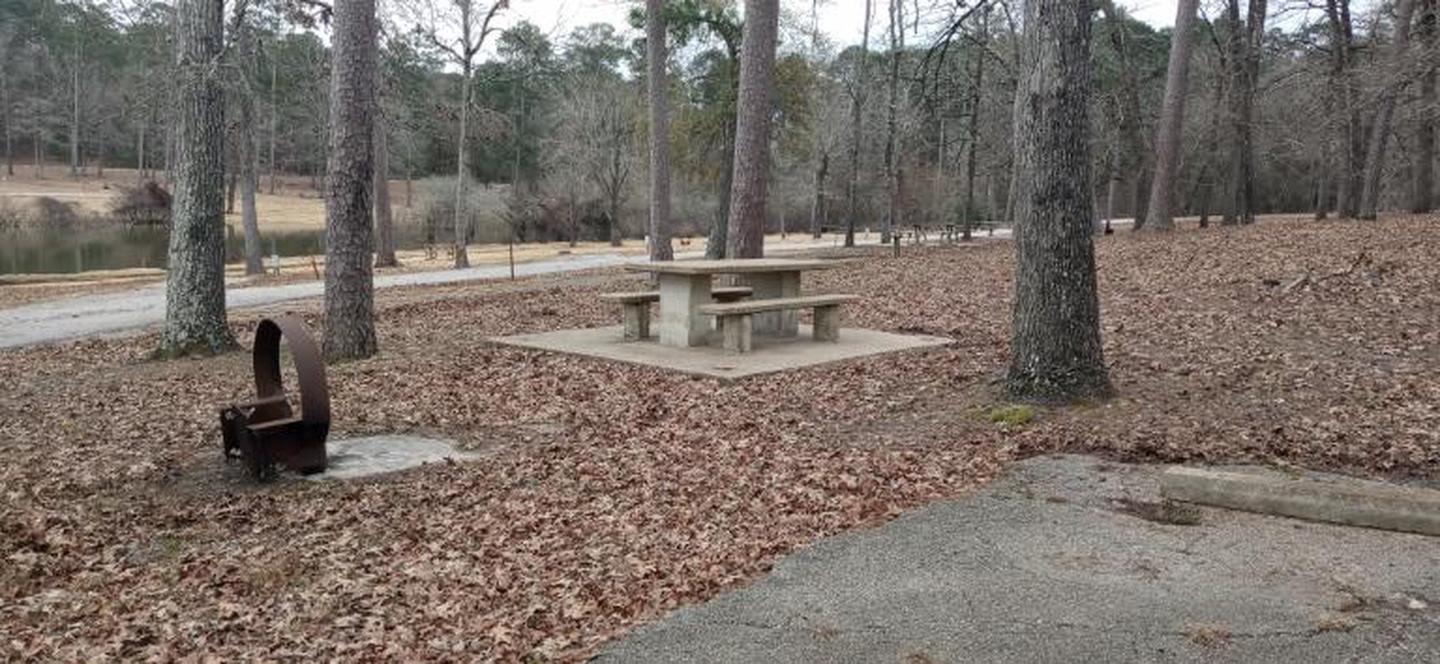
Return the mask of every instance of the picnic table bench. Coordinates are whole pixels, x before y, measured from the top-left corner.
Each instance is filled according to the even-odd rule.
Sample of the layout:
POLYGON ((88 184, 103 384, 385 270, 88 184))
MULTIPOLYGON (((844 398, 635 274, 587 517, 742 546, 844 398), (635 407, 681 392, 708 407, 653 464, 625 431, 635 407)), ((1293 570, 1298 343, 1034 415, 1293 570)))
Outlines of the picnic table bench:
POLYGON ((858 300, 860 296, 850 295, 816 295, 786 298, 777 298, 722 304, 703 305, 699 308, 702 314, 716 317, 722 334, 724 348, 729 352, 744 353, 752 351, 753 315, 766 312, 812 309, 814 322, 812 333, 814 341, 833 342, 839 341, 839 306, 843 303, 858 300))
MULTIPOLYGON (((640 291, 633 292, 604 293, 600 297, 604 300, 620 303, 623 307, 624 340, 629 341, 638 341, 650 338, 650 304, 660 302, 660 291, 640 291)), ((711 289, 711 296, 716 302, 734 302, 753 295, 753 289, 749 287, 720 287, 711 289)))

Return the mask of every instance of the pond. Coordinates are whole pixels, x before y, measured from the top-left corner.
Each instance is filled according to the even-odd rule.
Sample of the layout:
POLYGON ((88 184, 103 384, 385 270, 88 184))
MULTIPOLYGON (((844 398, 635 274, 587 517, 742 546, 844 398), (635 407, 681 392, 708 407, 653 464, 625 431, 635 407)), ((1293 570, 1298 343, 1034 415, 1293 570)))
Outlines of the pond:
MULTIPOLYGON (((85 271, 136 268, 165 268, 168 245, 168 229, 163 227, 129 227, 121 225, 87 227, 58 227, 0 230, 0 274, 43 273, 72 273, 85 271)), ((324 254, 324 230, 262 233, 263 247, 267 262, 271 255, 277 253, 282 257, 324 254)), ((400 249, 422 248, 426 245, 422 226, 397 224, 395 228, 396 246, 400 249)), ((243 237, 235 227, 227 227, 226 262, 243 261, 243 237)))

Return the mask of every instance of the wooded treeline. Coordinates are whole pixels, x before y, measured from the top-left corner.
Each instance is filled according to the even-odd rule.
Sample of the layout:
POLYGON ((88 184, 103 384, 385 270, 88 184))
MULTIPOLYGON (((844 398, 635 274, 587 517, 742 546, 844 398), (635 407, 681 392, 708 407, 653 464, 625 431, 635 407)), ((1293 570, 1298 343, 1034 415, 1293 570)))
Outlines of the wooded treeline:
MULTIPOLYGON (((1174 212, 1245 220, 1257 213, 1311 211, 1367 217, 1384 208, 1431 209, 1434 189, 1435 0, 1363 3, 1346 0, 1206 0, 1198 4, 1173 197, 1174 212)), ((1012 119, 1021 17, 1015 1, 919 3, 870 0, 865 44, 839 48, 815 29, 823 4, 785 6, 774 83, 768 221, 771 230, 889 226, 1006 219, 1012 166, 1012 119)), ((513 184, 505 216, 519 240, 608 234, 612 218, 625 236, 644 234, 647 113, 643 7, 636 3, 629 32, 601 23, 554 35, 524 21, 493 34, 472 53, 464 169, 478 185, 513 184)), ((30 161, 47 178, 124 166, 161 179, 173 156, 173 123, 168 122, 174 30, 171 5, 147 0, 0 0, 0 110, 6 166, 30 161)), ((330 25, 313 2, 232 0, 226 4, 227 182, 233 191, 251 164, 260 191, 275 191, 274 174, 309 175, 318 190, 326 161, 330 25)), ((664 4, 670 43, 667 77, 676 236, 704 235, 726 217, 743 20, 733 0, 677 0, 664 4)), ((457 165, 464 67, 454 56, 451 16, 464 4, 483 16, 492 3, 398 0, 380 8, 381 115, 391 180, 451 175, 457 165)), ((1155 30, 1106 0, 1094 12, 1092 120, 1097 211, 1101 217, 1145 215, 1173 29, 1155 30)))

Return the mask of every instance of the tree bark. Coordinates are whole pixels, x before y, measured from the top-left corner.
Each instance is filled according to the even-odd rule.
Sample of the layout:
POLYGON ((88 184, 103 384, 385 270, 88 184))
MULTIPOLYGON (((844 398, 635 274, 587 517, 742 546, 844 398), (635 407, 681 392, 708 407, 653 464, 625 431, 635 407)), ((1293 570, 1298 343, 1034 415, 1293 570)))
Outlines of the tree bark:
POLYGON ((671 197, 670 192, 668 89, 666 69, 667 59, 665 24, 662 0, 646 0, 647 59, 648 73, 648 94, 650 121, 649 152, 650 160, 649 243, 648 252, 652 261, 673 261, 673 249, 670 236, 671 197))
POLYGON ((74 57, 72 64, 72 109, 69 138, 70 146, 70 176, 76 179, 80 174, 81 151, 80 144, 80 124, 81 120, 80 99, 81 40, 80 35, 76 34, 74 57))
POLYGON ((1156 139, 1155 160, 1148 211, 1145 216, 1150 230, 1167 231, 1174 229, 1173 189, 1179 168, 1182 135, 1188 94, 1189 66, 1194 35, 1194 24, 1198 7, 1198 0, 1179 0, 1168 65, 1166 85, 1156 139))
POLYGON ((1113 0, 1103 0, 1099 3, 1110 27, 1111 42, 1120 58, 1121 110, 1119 128, 1125 144, 1124 171, 1133 175, 1131 209, 1134 219, 1134 229, 1141 229, 1145 226, 1151 182, 1149 175, 1148 152, 1144 135, 1137 69, 1130 45, 1128 27, 1116 9, 1113 0))
POLYGON ((1335 209, 1341 218, 1355 218, 1359 212, 1364 152, 1362 127, 1356 100, 1357 93, 1353 76, 1354 48, 1353 32, 1348 0, 1327 0, 1325 7, 1331 35, 1330 47, 1331 61, 1330 79, 1332 104, 1344 114, 1339 137, 1341 144, 1340 167, 1337 176, 1335 209))
POLYGON ((740 64, 739 94, 737 101, 734 172, 732 179, 730 232, 726 247, 728 258, 760 258, 763 252, 769 161, 771 102, 779 16, 778 0, 746 0, 740 64))
POLYGON ((900 61, 903 49, 903 11, 902 0, 890 0, 888 9, 889 15, 889 32, 890 63, 888 78, 885 159, 886 171, 887 205, 884 223, 881 228, 880 243, 888 247, 892 231, 898 223, 899 197, 897 139, 897 110, 899 91, 899 81, 900 61))
MULTIPOLYGON (((1436 135, 1434 113, 1434 108, 1437 101, 1437 71, 1432 65, 1421 75, 1419 107, 1417 111, 1415 145, 1412 167, 1411 213, 1429 213, 1434 207, 1434 167, 1436 135)), ((1419 22, 1421 39, 1428 59, 1434 54, 1437 29, 1436 0, 1423 0, 1419 22)))
POLYGON ((388 132, 383 111, 377 101, 374 119, 374 166, 373 191, 376 244, 375 267, 394 267, 398 265, 394 236, 392 207, 389 186, 389 153, 388 132))
POLYGON ((224 168, 224 115, 220 60, 223 52, 223 0, 178 0, 174 7, 176 61, 173 124, 175 131, 176 155, 171 169, 173 193, 168 253, 166 319, 157 354, 163 357, 218 353, 237 346, 227 323, 225 300, 223 202, 224 168))
POLYGON ((1109 396, 1111 388, 1103 358, 1093 237, 1094 221, 1088 108, 1092 77, 1090 52, 1092 4, 1090 0, 1030 0, 1025 3, 1022 72, 1015 102, 1016 190, 1016 284, 1013 305, 1012 358, 1005 386, 1012 397, 1028 400, 1060 401, 1109 396))
POLYGON ((822 150, 814 173, 814 198, 812 205, 810 223, 810 232, 813 239, 820 239, 823 233, 825 210, 825 186, 829 165, 829 153, 822 150))
POLYGON ((607 196, 607 208, 609 243, 611 247, 618 247, 623 245, 623 230, 619 218, 619 207, 618 195, 607 196))
POLYGON ((863 104, 865 99, 866 73, 868 62, 868 42, 873 12, 873 0, 865 0, 865 10, 860 55, 860 61, 857 65, 856 77, 851 94, 851 128, 850 165, 847 188, 847 214, 844 247, 855 247, 856 222, 858 213, 858 182, 860 163, 860 153, 863 135, 863 104))
POLYGON ((461 269, 469 267, 467 248, 466 218, 464 214, 465 190, 465 183, 468 176, 466 160, 467 146, 467 136, 471 79, 471 68, 468 62, 462 67, 461 106, 459 113, 459 139, 457 145, 457 174, 454 216, 454 268, 461 269))
POLYGON ((989 28, 989 8, 981 10, 979 32, 975 51, 975 67, 970 81, 969 118, 967 134, 965 163, 966 169, 961 225, 961 240, 967 242, 973 240, 974 184, 980 133, 979 129, 986 54, 988 48, 989 28))
POLYGON ((10 91, 8 69, 0 69, 0 120, 4 126, 4 135, 6 170, 7 176, 14 176, 14 161, 12 135, 12 125, 10 91))
POLYGON ((239 112, 236 140, 238 145, 240 201, 245 255, 245 274, 258 275, 264 272, 261 240, 258 227, 258 216, 256 208, 256 190, 258 186, 258 131, 255 116, 254 91, 251 84, 253 68, 255 63, 254 38, 248 20, 243 19, 237 23, 239 33, 237 37, 239 58, 236 69, 239 82, 235 87, 238 93, 237 108, 239 112))
POLYGON ((268 161, 267 165, 269 170, 269 195, 276 195, 277 189, 278 170, 276 160, 276 149, 278 125, 277 116, 276 84, 277 80, 277 64, 271 61, 270 90, 270 117, 268 161))
POLYGON ((1255 217, 1254 204, 1254 179, 1253 112, 1255 89, 1259 71, 1260 47, 1262 43, 1267 6, 1265 0, 1250 0, 1246 21, 1241 23, 1238 0, 1228 0, 1227 9, 1230 26, 1231 103, 1230 108, 1232 123, 1228 198, 1230 203, 1222 223, 1228 225, 1253 223, 1255 217))
POLYGON ((371 186, 374 178, 373 149, 377 60, 375 0, 348 0, 334 4, 333 20, 330 128, 326 201, 327 223, 325 294, 324 352, 329 362, 374 356, 377 344, 374 319, 372 251, 373 247, 371 186))
POLYGON ((1390 78, 1382 88, 1366 154, 1363 185, 1359 217, 1371 221, 1377 217, 1381 187, 1381 179, 1391 125, 1398 97, 1406 82, 1404 73, 1415 0, 1399 0, 1396 11, 1395 33, 1389 57, 1390 61, 1389 74, 1390 78))
MULTIPOLYGON (((706 259, 725 259, 728 242, 731 193, 734 171, 734 139, 732 130, 727 129, 722 132, 722 141, 725 146, 722 161, 726 166, 721 173, 717 203, 717 216, 707 241, 706 259)), ((733 121, 729 126, 734 127, 733 121)))

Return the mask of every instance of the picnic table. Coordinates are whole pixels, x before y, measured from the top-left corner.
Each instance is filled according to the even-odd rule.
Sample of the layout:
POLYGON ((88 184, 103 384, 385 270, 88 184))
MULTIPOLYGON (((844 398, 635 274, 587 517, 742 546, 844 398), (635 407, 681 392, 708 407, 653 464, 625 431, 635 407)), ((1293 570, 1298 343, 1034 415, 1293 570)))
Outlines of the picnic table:
MULTIPOLYGON (((712 303, 712 280, 715 275, 745 275, 747 284, 752 288, 754 300, 799 298, 801 291, 801 274, 807 271, 831 269, 840 266, 839 262, 826 260, 761 258, 756 259, 698 260, 630 263, 625 266, 629 271, 657 274, 659 286, 658 342, 662 344, 679 347, 706 346, 711 328, 711 317, 700 309, 712 303)), ((755 333, 779 336, 796 336, 799 328, 798 309, 791 308, 754 314, 752 328, 755 333)))

